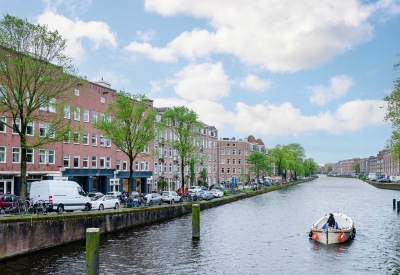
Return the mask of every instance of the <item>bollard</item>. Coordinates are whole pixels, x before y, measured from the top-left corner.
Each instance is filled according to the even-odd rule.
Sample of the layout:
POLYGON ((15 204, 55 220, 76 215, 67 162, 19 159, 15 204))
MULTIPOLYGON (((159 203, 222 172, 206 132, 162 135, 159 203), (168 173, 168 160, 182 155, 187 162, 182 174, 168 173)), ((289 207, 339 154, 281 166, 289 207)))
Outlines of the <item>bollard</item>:
POLYGON ((100 233, 99 228, 87 228, 86 231, 86 275, 98 275, 99 273, 99 247, 100 233))
POLYGON ((400 201, 397 201, 397 212, 400 212, 400 201))
POLYGON ((193 204, 192 207, 192 239, 199 239, 200 237, 200 205, 198 204, 193 204))
POLYGON ((396 209, 396 199, 393 199, 393 209, 396 209))

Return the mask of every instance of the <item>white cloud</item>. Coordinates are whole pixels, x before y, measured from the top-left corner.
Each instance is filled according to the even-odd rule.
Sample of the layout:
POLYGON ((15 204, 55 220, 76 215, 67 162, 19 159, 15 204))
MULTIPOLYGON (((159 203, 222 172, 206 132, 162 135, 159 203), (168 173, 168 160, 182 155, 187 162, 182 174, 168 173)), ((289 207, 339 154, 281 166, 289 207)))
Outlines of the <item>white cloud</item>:
POLYGON ((344 75, 340 75, 331 78, 329 87, 319 85, 315 86, 306 86, 305 88, 313 92, 310 98, 310 102, 317 105, 323 105, 332 100, 338 99, 339 98, 346 94, 349 89, 353 84, 352 79, 348 76, 344 75))
POLYGON ((214 31, 198 30, 186 31, 167 44, 165 48, 155 48, 148 45, 145 52, 136 44, 130 48, 132 52, 137 52, 157 61, 175 61, 178 56, 183 56, 192 60, 199 57, 204 57, 212 53, 224 53, 236 55, 242 62, 273 71, 295 71, 315 66, 330 60, 337 54, 371 39, 373 28, 371 24, 367 21, 374 12, 382 7, 370 5, 354 0, 334 0, 320 1, 310 0, 283 2, 278 3, 274 0, 262 0, 254 1, 236 0, 224 1, 204 0, 200 1, 190 0, 171 0, 167 1, 145 0, 145 9, 166 16, 175 16, 181 14, 188 14, 198 18, 205 18, 214 31), (163 50, 170 54, 167 59, 159 60, 156 53, 163 50))
POLYGON ((316 115, 308 116, 302 115, 300 109, 294 108, 292 104, 287 102, 277 106, 272 104, 267 103, 250 106, 241 102, 237 102, 234 122, 232 125, 236 131, 243 133, 258 133, 268 136, 291 135, 296 135, 307 132, 318 131, 324 131, 337 134, 346 131, 356 131, 366 126, 384 124, 383 119, 385 115, 386 109, 380 107, 385 106, 385 102, 381 100, 355 100, 339 106, 335 113, 331 114, 330 112, 320 113, 316 115))
POLYGON ((221 61, 215 64, 207 63, 189 65, 177 73, 175 75, 174 79, 169 80, 169 82, 174 88, 176 94, 187 100, 216 100, 224 97, 229 94, 230 86, 230 82, 227 75, 225 74, 221 61))
POLYGON ((96 49, 103 45, 112 48, 117 48, 116 35, 110 31, 108 24, 100 21, 94 21, 84 22, 78 19, 73 20, 69 19, 62 15, 57 13, 53 8, 47 8, 44 13, 38 16, 37 20, 39 24, 48 25, 49 30, 58 30, 61 35, 68 40, 67 45, 66 54, 76 59, 84 57, 85 50, 82 44, 82 39, 87 39, 93 43, 93 48, 96 49))
POLYGON ((272 80, 265 80, 261 79, 256 76, 252 74, 249 74, 245 79, 240 82, 240 87, 248 89, 254 91, 264 91, 270 88, 272 82, 270 81, 272 80))
POLYGON ((145 42, 142 43, 132 42, 127 46, 123 48, 125 51, 141 54, 155 61, 162 62, 173 62, 177 61, 176 55, 174 57, 173 50, 166 48, 162 48, 152 47, 149 43, 145 42))
POLYGON ((153 38, 155 34, 155 30, 151 29, 147 29, 149 30, 143 31, 138 30, 136 33, 137 38, 143 41, 149 41, 153 39, 151 38, 153 38))

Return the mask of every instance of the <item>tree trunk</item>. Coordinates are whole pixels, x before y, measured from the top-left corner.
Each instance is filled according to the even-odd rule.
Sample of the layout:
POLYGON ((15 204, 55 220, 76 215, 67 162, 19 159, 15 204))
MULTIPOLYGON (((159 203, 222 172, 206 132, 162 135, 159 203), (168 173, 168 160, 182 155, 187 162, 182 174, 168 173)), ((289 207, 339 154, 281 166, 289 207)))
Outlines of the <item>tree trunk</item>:
MULTIPOLYGON (((21 176, 20 193, 21 199, 25 200, 27 199, 26 195, 27 183, 27 170, 26 155, 27 151, 26 146, 26 127, 27 126, 23 127, 25 125, 21 125, 21 134, 20 138, 21 142, 20 146, 21 150, 20 161, 20 172, 21 176)), ((22 118, 21 121, 25 121, 22 118)))
POLYGON ((181 189, 182 187, 182 194, 184 194, 185 186, 185 177, 184 173, 183 158, 181 161, 181 173, 182 185, 181 189))
POLYGON ((134 159, 131 157, 130 156, 129 170, 130 170, 128 182, 128 195, 130 196, 132 195, 133 187, 133 163, 134 159))

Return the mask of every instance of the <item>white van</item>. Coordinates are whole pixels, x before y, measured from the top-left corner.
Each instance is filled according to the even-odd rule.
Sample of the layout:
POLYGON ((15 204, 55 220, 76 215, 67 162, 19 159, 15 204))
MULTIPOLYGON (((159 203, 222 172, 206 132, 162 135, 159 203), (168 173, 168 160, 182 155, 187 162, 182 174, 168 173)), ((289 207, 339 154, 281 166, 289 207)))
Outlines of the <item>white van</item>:
POLYGON ((49 180, 44 180, 42 181, 32 182, 30 189, 30 196, 35 202, 39 200, 43 200, 48 206, 49 210, 55 210, 60 214, 66 211, 81 210, 85 210, 87 211, 91 209, 91 201, 90 199, 79 185, 79 184, 73 181, 49 180))

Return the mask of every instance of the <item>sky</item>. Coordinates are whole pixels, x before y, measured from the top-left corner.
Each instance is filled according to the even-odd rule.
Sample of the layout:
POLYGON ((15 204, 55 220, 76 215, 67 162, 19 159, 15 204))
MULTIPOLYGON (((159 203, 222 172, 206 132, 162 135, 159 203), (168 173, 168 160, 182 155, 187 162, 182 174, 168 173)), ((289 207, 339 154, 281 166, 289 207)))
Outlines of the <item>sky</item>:
POLYGON ((220 138, 246 139, 249 135, 262 139, 267 148, 298 142, 305 150, 306 156, 320 164, 336 162, 347 159, 375 156, 384 148, 392 130, 390 123, 384 121, 386 106, 383 98, 393 90, 395 81, 400 75, 400 69, 394 70, 393 66, 400 62, 400 0, 299 0, 295 1, 277 0, 136 0, 0 0, 0 16, 7 13, 35 24, 47 25, 50 30, 57 30, 68 42, 66 53, 73 58, 73 63, 81 75, 92 81, 104 80, 111 83, 111 88, 137 94, 144 94, 154 101, 154 107, 187 106, 198 114, 201 121, 218 129, 220 138))

